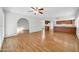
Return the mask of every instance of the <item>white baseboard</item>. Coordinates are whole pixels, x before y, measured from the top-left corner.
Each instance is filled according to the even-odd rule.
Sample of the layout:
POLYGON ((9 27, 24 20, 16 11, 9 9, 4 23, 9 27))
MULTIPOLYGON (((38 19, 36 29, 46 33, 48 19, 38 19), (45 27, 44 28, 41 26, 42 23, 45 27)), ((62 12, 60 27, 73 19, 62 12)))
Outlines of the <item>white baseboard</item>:
POLYGON ((12 37, 18 35, 16 34, 12 35, 7 35, 3 37, 5 38, 12 37))

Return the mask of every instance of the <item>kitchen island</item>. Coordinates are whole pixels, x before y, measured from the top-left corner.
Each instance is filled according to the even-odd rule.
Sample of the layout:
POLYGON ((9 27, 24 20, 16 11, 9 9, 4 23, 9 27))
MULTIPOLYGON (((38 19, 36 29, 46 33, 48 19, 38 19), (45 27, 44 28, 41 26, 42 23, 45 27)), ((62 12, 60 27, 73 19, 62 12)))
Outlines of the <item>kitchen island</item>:
POLYGON ((63 25, 58 25, 54 26, 54 31, 59 32, 63 32, 67 33, 76 34, 76 27, 73 25, 71 25, 67 24, 69 25, 65 24, 61 24, 63 25))

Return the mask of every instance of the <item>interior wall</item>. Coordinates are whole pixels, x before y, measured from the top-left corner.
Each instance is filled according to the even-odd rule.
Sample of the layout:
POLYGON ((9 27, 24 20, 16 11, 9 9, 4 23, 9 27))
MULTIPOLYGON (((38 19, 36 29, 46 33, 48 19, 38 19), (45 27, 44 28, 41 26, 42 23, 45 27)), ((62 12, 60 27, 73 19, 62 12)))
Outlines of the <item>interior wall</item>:
POLYGON ((0 8, 0 49, 2 45, 4 38, 3 40, 4 36, 4 30, 3 32, 4 28, 4 14, 2 8, 0 8))
POLYGON ((79 10, 77 16, 75 23, 76 27, 76 34, 79 39, 79 10))
POLYGON ((54 21, 50 21, 50 29, 53 30, 54 28, 54 21))
POLYGON ((37 18, 33 18, 33 16, 30 20, 30 32, 32 32, 41 31, 42 29, 42 20, 41 20, 37 18))
POLYGON ((6 34, 5 32, 6 36, 12 36, 16 34, 17 30, 16 29, 17 27, 16 22, 16 18, 15 20, 16 16, 15 15, 7 12, 6 15, 6 34))
POLYGON ((39 19, 35 19, 37 18, 30 17, 26 15, 19 14, 10 12, 6 12, 6 36, 11 36, 16 35, 17 31, 17 21, 22 18, 24 18, 28 20, 29 22, 29 30, 30 34, 32 32, 40 31, 42 28, 42 21, 39 19))

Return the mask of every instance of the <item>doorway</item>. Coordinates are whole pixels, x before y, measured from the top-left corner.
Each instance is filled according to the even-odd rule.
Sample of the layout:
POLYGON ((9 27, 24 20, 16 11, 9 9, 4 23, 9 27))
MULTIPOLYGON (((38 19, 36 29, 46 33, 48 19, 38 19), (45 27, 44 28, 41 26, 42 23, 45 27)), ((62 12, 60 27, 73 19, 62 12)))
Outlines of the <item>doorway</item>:
POLYGON ((20 18, 17 23, 17 33, 20 33, 29 32, 29 24, 28 20, 24 18, 20 18))

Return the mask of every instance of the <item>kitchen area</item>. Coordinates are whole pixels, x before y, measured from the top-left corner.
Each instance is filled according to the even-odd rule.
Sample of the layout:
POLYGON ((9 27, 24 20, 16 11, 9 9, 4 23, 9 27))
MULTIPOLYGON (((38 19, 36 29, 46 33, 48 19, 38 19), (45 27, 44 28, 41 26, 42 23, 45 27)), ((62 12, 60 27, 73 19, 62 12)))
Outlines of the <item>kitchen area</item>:
POLYGON ((55 24, 54 29, 55 32, 62 32, 67 33, 76 34, 76 28, 75 23, 75 19, 71 19, 67 20, 68 19, 64 20, 55 20, 55 24))

